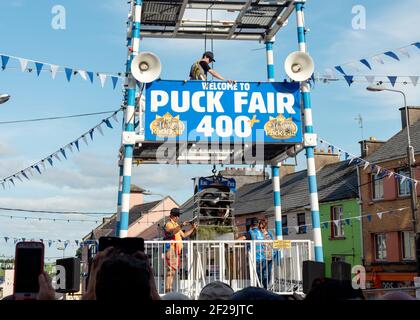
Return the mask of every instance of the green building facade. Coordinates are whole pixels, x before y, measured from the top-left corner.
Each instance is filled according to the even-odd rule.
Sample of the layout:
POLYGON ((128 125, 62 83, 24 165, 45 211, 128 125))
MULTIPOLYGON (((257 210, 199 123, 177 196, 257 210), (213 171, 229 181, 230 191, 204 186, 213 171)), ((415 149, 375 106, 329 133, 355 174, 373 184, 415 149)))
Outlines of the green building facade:
POLYGON ((326 277, 331 277, 331 263, 334 261, 343 261, 353 266, 362 264, 362 254, 361 221, 355 217, 360 217, 360 208, 357 198, 353 198, 330 202, 320 203, 320 215, 322 236, 324 257, 326 277))

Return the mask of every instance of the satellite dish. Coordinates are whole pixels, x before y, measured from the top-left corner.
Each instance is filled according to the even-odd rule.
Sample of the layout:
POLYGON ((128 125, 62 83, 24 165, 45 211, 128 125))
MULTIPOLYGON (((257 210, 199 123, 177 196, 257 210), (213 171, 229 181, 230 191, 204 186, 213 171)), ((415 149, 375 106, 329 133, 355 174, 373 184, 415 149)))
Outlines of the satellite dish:
POLYGON ((152 82, 157 79, 158 79, 161 73, 161 63, 159 58, 154 54, 150 52, 141 52, 132 60, 131 67, 131 72, 134 78, 138 81, 144 83, 148 83, 152 82))
POLYGON ((285 61, 284 67, 287 75, 293 80, 301 82, 306 80, 310 78, 314 72, 314 63, 312 58, 307 54, 303 52, 297 51, 288 55, 285 61))

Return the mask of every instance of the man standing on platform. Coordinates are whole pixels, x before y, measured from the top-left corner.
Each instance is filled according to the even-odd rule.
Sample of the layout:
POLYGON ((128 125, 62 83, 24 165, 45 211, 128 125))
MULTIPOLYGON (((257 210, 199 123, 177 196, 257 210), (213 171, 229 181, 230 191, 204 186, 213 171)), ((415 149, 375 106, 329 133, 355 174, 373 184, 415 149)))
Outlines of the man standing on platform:
POLYGON ((173 291, 173 284, 174 276, 177 272, 181 264, 181 257, 183 245, 182 242, 183 239, 188 237, 195 231, 197 227, 196 223, 192 224, 192 228, 185 232, 182 231, 182 227, 191 224, 188 220, 179 225, 178 223, 181 213, 179 208, 173 208, 170 212, 169 221, 165 225, 165 240, 175 241, 172 243, 167 243, 165 257, 166 257, 167 271, 165 281, 165 293, 173 291))

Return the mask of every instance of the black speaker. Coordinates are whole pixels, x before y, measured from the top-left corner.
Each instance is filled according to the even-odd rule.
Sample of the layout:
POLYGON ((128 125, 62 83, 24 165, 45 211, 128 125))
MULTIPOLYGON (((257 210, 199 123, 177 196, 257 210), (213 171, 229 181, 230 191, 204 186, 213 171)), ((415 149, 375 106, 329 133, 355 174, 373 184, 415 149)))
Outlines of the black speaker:
MULTIPOLYGON (((75 293, 80 291, 80 258, 67 258, 63 259, 56 260, 56 266, 60 266, 64 267, 65 271, 65 288, 60 287, 56 292, 63 293, 75 293)), ((57 283, 57 286, 60 286, 60 283, 57 283)), ((59 277, 56 279, 59 280, 59 277)), ((59 276, 59 272, 58 275, 59 276)))
POLYGON ((341 261, 336 261, 331 263, 331 269, 332 279, 340 281, 351 281, 351 264, 341 261))
POLYGON ((325 278, 325 264, 321 262, 309 261, 303 261, 303 291, 306 295, 311 289, 313 284, 313 280, 321 278, 325 278))

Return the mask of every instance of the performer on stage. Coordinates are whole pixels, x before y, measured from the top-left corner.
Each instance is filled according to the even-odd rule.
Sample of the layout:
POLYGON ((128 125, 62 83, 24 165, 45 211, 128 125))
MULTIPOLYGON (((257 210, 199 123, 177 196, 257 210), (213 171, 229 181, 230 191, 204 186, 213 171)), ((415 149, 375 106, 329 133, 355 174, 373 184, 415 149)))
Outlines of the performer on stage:
POLYGON ((166 244, 166 257, 167 271, 165 281, 165 293, 171 292, 173 289, 173 278, 180 266, 183 245, 181 241, 191 235, 197 228, 197 223, 192 224, 188 220, 184 222, 180 226, 178 223, 181 213, 179 208, 173 208, 170 212, 169 221, 165 225, 165 240, 177 241, 178 242, 171 243, 166 244), (182 226, 186 226, 191 224, 192 225, 192 228, 185 232, 182 231, 182 226))

